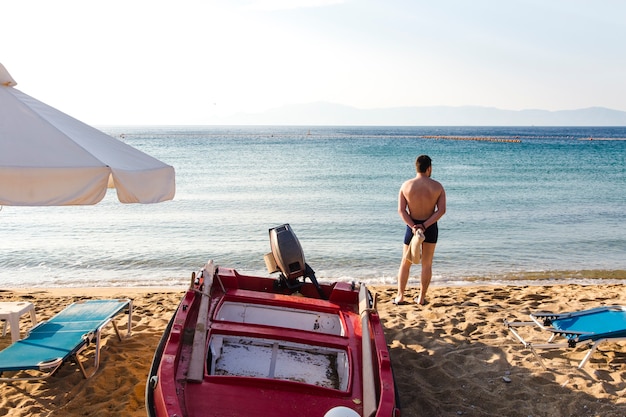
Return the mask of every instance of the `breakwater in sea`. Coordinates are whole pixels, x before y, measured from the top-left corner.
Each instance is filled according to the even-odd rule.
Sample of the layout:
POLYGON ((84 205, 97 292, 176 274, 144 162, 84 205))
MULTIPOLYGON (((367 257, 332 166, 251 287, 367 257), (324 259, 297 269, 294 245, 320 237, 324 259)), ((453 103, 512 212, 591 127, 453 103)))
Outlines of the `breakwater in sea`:
POLYGON ((501 137, 479 136, 458 136, 436 135, 429 135, 427 136, 422 136, 422 138, 429 139, 447 140, 470 141, 500 142, 507 143, 521 143, 521 139, 518 137, 501 137))

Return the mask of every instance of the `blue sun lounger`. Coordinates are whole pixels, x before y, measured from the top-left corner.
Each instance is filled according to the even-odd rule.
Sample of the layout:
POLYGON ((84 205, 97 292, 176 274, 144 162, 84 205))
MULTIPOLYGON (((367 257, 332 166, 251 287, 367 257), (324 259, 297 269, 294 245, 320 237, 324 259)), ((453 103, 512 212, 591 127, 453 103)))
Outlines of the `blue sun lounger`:
POLYGON ((546 312, 539 312, 530 314, 531 322, 509 322, 505 320, 505 324, 509 329, 524 346, 530 349, 544 367, 543 363, 535 349, 575 348, 578 343, 587 342, 591 348, 579 364, 578 369, 583 367, 602 342, 609 342, 626 341, 626 306, 605 306, 582 311, 558 314, 546 312), (550 336, 547 342, 537 344, 526 341, 518 332, 516 328, 529 325, 536 326, 541 329, 549 332, 550 336), (563 342, 555 343, 555 339, 560 337, 565 338, 563 342))
POLYGON ((77 302, 70 305, 49 320, 40 323, 30 330, 26 338, 15 342, 0 352, 0 381, 37 380, 46 378, 53 374, 59 367, 69 359, 73 359, 79 367, 85 378, 92 376, 98 370, 100 357, 100 339, 101 331, 108 323, 112 323, 118 338, 122 340, 117 325, 113 319, 122 312, 128 312, 128 337, 131 333, 132 313, 132 300, 128 299, 118 300, 89 300, 77 302), (91 343, 95 343, 95 359, 94 368, 88 376, 83 364, 77 356, 91 343), (12 377, 4 377, 4 372, 15 372, 12 377))

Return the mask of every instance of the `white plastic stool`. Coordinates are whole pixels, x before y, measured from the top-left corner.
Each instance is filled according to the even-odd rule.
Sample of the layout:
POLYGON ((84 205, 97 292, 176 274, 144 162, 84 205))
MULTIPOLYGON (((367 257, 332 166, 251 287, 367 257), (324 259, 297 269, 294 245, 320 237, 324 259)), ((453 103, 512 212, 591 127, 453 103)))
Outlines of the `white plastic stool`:
POLYGON ((4 338, 6 331, 7 324, 10 326, 11 330, 12 343, 20 339, 20 331, 19 324, 21 316, 29 312, 30 313, 31 321, 33 326, 37 324, 35 309, 34 305, 29 302, 0 302, 0 319, 5 321, 2 334, 4 338))

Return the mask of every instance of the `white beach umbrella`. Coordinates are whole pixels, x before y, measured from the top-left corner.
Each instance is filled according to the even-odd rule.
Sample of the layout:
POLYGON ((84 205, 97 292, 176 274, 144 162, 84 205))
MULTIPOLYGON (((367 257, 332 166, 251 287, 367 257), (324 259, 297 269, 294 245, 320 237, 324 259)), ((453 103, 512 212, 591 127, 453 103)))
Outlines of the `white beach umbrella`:
POLYGON ((173 199, 175 192, 175 175, 174 168, 150 156, 15 89, 16 83, 5 68, 0 63, 0 205, 32 206, 86 205, 98 203, 106 195, 107 186, 112 184, 116 189, 118 198, 122 203, 154 203, 173 199))

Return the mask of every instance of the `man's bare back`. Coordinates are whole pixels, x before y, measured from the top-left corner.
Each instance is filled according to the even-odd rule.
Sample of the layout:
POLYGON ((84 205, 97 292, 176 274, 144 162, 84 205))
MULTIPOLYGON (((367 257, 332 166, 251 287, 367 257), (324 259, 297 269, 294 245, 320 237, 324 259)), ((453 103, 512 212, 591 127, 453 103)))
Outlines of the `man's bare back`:
POLYGON ((429 168, 426 172, 422 173, 418 172, 415 178, 405 181, 401 186, 398 199, 399 203, 398 210, 400 215, 407 225, 411 226, 414 220, 422 220, 427 224, 425 227, 432 225, 445 213, 445 192, 443 186, 437 181, 429 178, 433 168, 429 168))
POLYGON ((431 159, 426 155, 420 155, 416 161, 416 177, 404 182, 400 188, 398 200, 398 212, 407 226, 404 241, 404 251, 398 274, 398 294, 393 300, 396 305, 404 302, 404 293, 408 280, 411 265, 411 261, 406 256, 409 244, 414 235, 420 229, 424 230, 425 238, 422 244, 421 263, 420 294, 414 301, 421 305, 426 303, 426 293, 432 277, 432 265, 438 234, 437 221, 446 213, 446 197, 444 188, 440 183, 430 178, 432 171, 431 159))
POLYGON ((427 220, 436 210, 438 201, 443 191, 442 185, 438 182, 430 178, 423 174, 418 174, 415 179, 408 180, 402 185, 401 190, 402 195, 406 202, 406 207, 409 214, 413 219, 420 219, 427 220))

